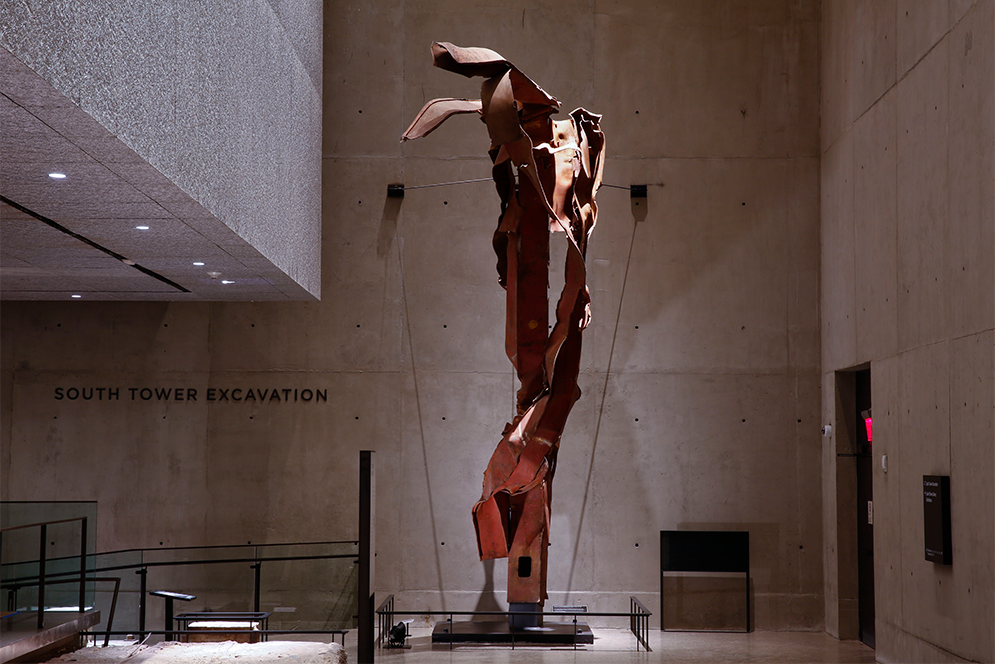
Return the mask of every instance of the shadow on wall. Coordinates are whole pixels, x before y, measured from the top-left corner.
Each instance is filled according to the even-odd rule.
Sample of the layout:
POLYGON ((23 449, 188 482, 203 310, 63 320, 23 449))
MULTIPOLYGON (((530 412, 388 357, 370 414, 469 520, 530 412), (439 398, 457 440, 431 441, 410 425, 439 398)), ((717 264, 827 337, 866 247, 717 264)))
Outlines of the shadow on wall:
POLYGON ((388 195, 385 199, 378 235, 377 244, 377 257, 382 260, 387 256, 396 234, 397 223, 403 197, 392 197, 388 195))
MULTIPOLYGON (((491 559, 482 561, 485 578, 485 582, 475 607, 473 611, 503 611, 504 609, 499 603, 494 591, 494 576, 495 560, 491 559)), ((495 620, 495 616, 475 616, 472 620, 487 621, 495 620)))
MULTIPOLYGON (((648 198, 634 198, 630 197, 630 208, 632 217, 630 242, 623 271, 622 281, 616 310, 611 313, 613 317, 611 343, 604 379, 599 391, 591 396, 598 400, 594 406, 596 410, 595 425, 591 445, 587 471, 572 549, 565 596, 568 603, 572 594, 586 590, 575 588, 575 576, 578 570, 578 558, 580 554, 583 531, 588 505, 592 496, 592 483, 608 393, 610 387, 609 383, 616 349, 615 344, 622 311, 636 233, 641 223, 646 220, 648 212, 648 198)), ((637 513, 650 514, 651 510, 647 500, 643 500, 641 506, 629 505, 637 513)), ((615 443, 624 443, 630 441, 635 434, 630 435, 620 435, 615 443)), ((649 494, 644 488, 631 492, 635 496, 644 497, 649 494)), ((638 459, 637 450, 633 449, 631 454, 620 457, 634 460, 638 459)), ((638 473, 632 473, 632 481, 637 482, 638 473)))
MULTIPOLYGON (((611 346, 606 363, 597 369, 589 363, 587 372, 604 373, 596 410, 596 420, 577 531, 574 542, 567 591, 574 594, 583 534, 591 499, 595 464, 610 460, 603 448, 610 445, 610 458, 637 463, 646 455, 643 425, 630 425, 648 414, 634 411, 638 406, 625 398, 626 382, 617 380, 628 371, 640 373, 653 370, 654 361, 683 361, 680 357, 662 357, 662 340, 644 336, 638 338, 621 326, 631 323, 644 329, 636 335, 661 335, 674 328, 674 321, 665 318, 682 315, 690 329, 712 326, 721 334, 726 329, 745 329, 733 311, 715 320, 714 314, 682 311, 683 300, 698 292, 728 288, 730 292, 714 299, 724 303, 743 285, 716 277, 744 261, 744 253, 754 243, 765 244, 772 229, 787 221, 781 210, 747 191, 736 191, 736 173, 728 173, 726 168, 697 165, 669 174, 679 182, 697 175, 708 190, 725 193, 703 200, 694 199, 696 193, 680 186, 664 188, 651 185, 648 199, 629 198, 629 215, 624 215, 619 193, 607 188, 598 231, 605 232, 611 224, 615 242, 626 247, 626 254, 619 250, 615 256, 624 261, 621 273, 610 277, 618 296, 606 334, 611 346), (616 211, 618 224, 606 213, 616 211), (649 213, 650 197, 655 208, 652 217, 649 213)), ((676 465, 688 464, 688 452, 679 450, 691 432, 668 432, 654 445, 664 445, 676 465)), ((649 488, 628 485, 626 496, 640 496, 641 505, 630 505, 628 509, 649 515, 660 511, 648 504, 649 488)), ((727 368, 705 354, 697 360, 698 367, 676 371, 723 371, 727 368)), ((671 488, 672 498, 686 503, 688 486, 671 488)), ((757 256, 756 271, 768 257, 757 256)), ((609 283, 594 283, 595 288, 609 289, 609 283)), ((640 472, 632 472, 632 482, 639 482, 640 472)), ((693 342, 698 336, 680 335, 693 342)), ((690 355, 703 355, 695 349, 690 355)), ((629 181, 640 181, 638 174, 629 181)))

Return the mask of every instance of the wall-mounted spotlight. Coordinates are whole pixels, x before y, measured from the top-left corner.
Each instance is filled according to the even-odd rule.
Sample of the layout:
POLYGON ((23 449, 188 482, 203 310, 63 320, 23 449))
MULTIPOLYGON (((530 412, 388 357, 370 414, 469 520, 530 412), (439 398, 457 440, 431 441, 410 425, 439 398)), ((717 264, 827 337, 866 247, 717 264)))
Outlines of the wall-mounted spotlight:
POLYGON ((644 184, 631 184, 629 188, 630 194, 630 206, 634 221, 638 222, 642 222, 646 220, 648 212, 648 185, 644 184))
POLYGON ((409 634, 407 625, 413 621, 411 620, 399 622, 388 630, 388 648, 411 648, 411 645, 405 645, 405 641, 409 634))

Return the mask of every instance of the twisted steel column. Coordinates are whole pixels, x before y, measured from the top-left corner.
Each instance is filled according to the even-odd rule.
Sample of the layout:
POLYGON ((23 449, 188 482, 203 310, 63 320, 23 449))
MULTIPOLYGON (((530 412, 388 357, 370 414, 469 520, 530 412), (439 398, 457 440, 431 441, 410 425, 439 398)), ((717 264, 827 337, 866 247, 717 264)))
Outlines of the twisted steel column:
POLYGON ((485 48, 462 48, 446 42, 432 44, 435 66, 467 76, 484 77, 480 100, 436 99, 426 104, 401 139, 409 140, 425 136, 454 114, 479 113, 491 138, 492 175, 502 203, 494 240, 500 284, 507 290, 506 352, 520 379, 515 419, 506 426, 484 474, 482 495, 472 510, 481 560, 509 557, 508 603, 540 604, 547 598, 546 579, 553 478, 561 434, 573 404, 580 396, 578 381, 583 331, 590 321, 590 297, 586 282, 586 249, 597 218, 596 192, 601 185, 605 140, 599 126, 600 117, 579 107, 563 120, 551 120, 560 103, 500 55, 485 48), (549 232, 564 232, 568 238, 564 282, 551 328, 548 319, 549 232))

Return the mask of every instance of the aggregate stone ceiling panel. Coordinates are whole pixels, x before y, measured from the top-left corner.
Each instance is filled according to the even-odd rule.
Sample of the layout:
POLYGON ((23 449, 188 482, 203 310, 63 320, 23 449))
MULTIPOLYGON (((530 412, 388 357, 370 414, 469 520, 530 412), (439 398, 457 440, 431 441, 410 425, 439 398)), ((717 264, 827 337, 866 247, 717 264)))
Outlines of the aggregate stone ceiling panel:
POLYGON ((224 301, 267 300, 311 300, 315 298, 225 225, 4 48, 0 48, 0 300, 201 300, 224 301))

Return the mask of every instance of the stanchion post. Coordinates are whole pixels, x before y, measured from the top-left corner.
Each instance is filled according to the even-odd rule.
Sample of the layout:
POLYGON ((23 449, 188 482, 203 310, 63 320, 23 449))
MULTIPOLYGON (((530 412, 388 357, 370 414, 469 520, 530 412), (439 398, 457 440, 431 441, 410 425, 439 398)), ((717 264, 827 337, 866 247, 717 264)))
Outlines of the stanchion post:
POLYGON ((37 595, 38 601, 37 627, 39 630, 44 629, 45 597, 46 572, 47 534, 47 524, 40 524, 39 570, 39 587, 37 595))
POLYGON ((375 621, 374 570, 375 550, 375 488, 374 451, 362 450, 360 454, 359 537, 359 614, 357 659, 360 664, 374 664, 375 638, 374 633, 375 621))
POLYGON ((85 589, 86 567, 87 541, 87 517, 83 517, 81 521, 81 527, 80 566, 79 608, 80 613, 85 612, 85 589))
POLYGON ((164 629, 165 633, 164 638, 165 641, 174 641, 172 632, 173 624, 173 599, 169 597, 165 597, 165 606, 164 629))
POLYGON ((140 576, 139 611, 139 629, 140 641, 144 641, 146 635, 146 622, 147 602, 146 598, 147 584, 147 568, 143 567, 135 572, 140 576))
POLYGON ((261 588, 261 562, 257 560, 251 567, 254 571, 254 587, 253 612, 260 612, 261 588))

